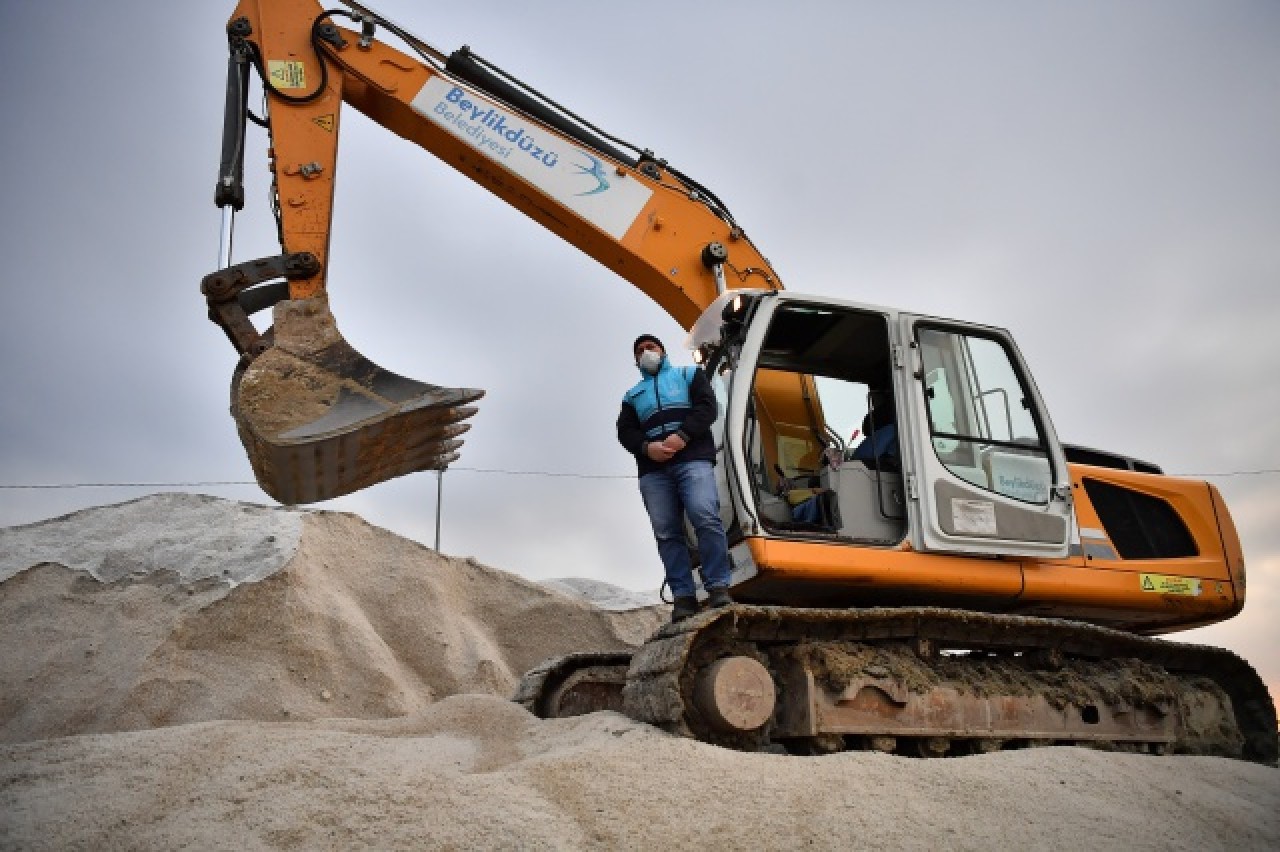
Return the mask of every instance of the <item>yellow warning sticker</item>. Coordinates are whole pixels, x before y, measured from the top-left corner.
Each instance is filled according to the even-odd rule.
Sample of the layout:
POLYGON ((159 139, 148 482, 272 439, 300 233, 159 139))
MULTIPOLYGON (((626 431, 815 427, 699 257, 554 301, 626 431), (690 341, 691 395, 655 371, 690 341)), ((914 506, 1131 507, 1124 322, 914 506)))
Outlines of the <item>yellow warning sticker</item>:
POLYGON ((304 66, 301 61, 291 60, 268 60, 268 73, 272 84, 279 89, 295 89, 306 88, 304 66))
POLYGON ((1201 583, 1200 579, 1155 574, 1141 573, 1140 578, 1141 587, 1143 591, 1162 594, 1186 596, 1199 596, 1201 592, 1201 583))
POLYGON ((314 123, 326 131, 332 132, 335 124, 335 116, 332 114, 325 114, 312 119, 313 123, 314 123))

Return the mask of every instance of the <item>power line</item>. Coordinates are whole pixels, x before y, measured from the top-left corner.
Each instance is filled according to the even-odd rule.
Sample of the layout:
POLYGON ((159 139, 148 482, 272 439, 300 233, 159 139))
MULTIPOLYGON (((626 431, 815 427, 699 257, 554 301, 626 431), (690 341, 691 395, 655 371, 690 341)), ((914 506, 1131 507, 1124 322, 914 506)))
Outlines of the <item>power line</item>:
POLYGON ((603 474, 575 473, 571 472, 535 471, 525 471, 502 469, 474 468, 461 467, 453 467, 448 469, 468 472, 512 475, 541 476, 563 478, 592 479, 635 479, 635 475, 603 474))
MULTIPOLYGON (((186 487, 225 487, 256 486, 258 482, 251 480, 213 480, 209 481, 169 482, 90 482, 68 483, 0 484, 0 490, 47 490, 97 488, 163 488, 186 487)), ((447 471, 518 476, 532 476, 592 480, 634 480, 635 475, 579 473, 575 472, 531 470, 518 470, 493 468, 449 467, 447 471)), ((1212 473, 1178 473, 1169 475, 1188 478, 1227 478, 1232 477, 1280 474, 1280 469, 1257 469, 1252 470, 1212 473)))
POLYGON ((135 488, 182 487, 211 487, 256 485, 256 481, 206 481, 202 482, 101 482, 41 484, 0 484, 0 489, 30 489, 34 490, 47 489, 108 488, 120 487, 135 488))
MULTIPOLYGON (((216 480, 210 481, 160 482, 88 482, 66 483, 0 484, 0 489, 15 490, 48 490, 94 488, 163 488, 186 487, 223 487, 256 486, 258 482, 251 480, 216 480)), ((521 476, 533 476, 595 480, 633 480, 635 475, 606 474, 489 468, 451 467, 446 471, 521 476)))

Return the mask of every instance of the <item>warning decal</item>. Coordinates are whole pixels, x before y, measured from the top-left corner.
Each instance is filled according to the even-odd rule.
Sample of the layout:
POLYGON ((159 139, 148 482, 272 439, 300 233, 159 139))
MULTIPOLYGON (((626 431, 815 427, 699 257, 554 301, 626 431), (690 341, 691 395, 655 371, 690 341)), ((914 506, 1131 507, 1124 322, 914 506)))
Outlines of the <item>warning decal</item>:
POLYGON ((984 536, 998 536, 998 528, 994 502, 985 500, 952 498, 951 503, 953 528, 957 534, 964 534, 984 536))
POLYGON ((306 87, 305 80, 304 64, 300 61, 292 60, 269 60, 268 65, 268 74, 271 82, 277 89, 300 89, 306 87))
POLYGON ((314 123, 326 131, 332 132, 335 124, 335 118, 333 114, 325 114, 312 119, 313 123, 314 123))
POLYGON ((1143 591, 1170 595, 1191 596, 1199 596, 1201 592, 1201 583, 1200 579, 1154 574, 1141 573, 1140 578, 1141 587, 1143 591))

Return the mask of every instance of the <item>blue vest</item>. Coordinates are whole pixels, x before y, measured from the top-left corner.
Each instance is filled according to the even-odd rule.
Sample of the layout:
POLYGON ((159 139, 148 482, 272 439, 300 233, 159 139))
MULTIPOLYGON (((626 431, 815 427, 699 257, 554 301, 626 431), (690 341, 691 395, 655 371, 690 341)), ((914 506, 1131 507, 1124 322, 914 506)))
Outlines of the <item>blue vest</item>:
POLYGON ((647 375, 639 382, 624 394, 623 403, 633 407, 649 441, 659 440, 677 430, 691 409, 690 387, 697 368, 690 366, 673 368, 664 356, 661 368, 655 377, 647 375))

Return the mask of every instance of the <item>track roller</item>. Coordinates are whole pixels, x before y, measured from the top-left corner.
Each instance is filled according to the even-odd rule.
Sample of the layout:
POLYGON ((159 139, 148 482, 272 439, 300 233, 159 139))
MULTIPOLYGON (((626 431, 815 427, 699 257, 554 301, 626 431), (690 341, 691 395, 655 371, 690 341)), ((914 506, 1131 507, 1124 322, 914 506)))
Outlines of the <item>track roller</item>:
POLYGON ((731 734, 753 732, 766 724, 773 714, 776 701, 776 692, 772 676, 762 663, 750 657, 732 656, 717 660, 699 673, 694 693, 694 703, 707 721, 721 732, 731 734))

